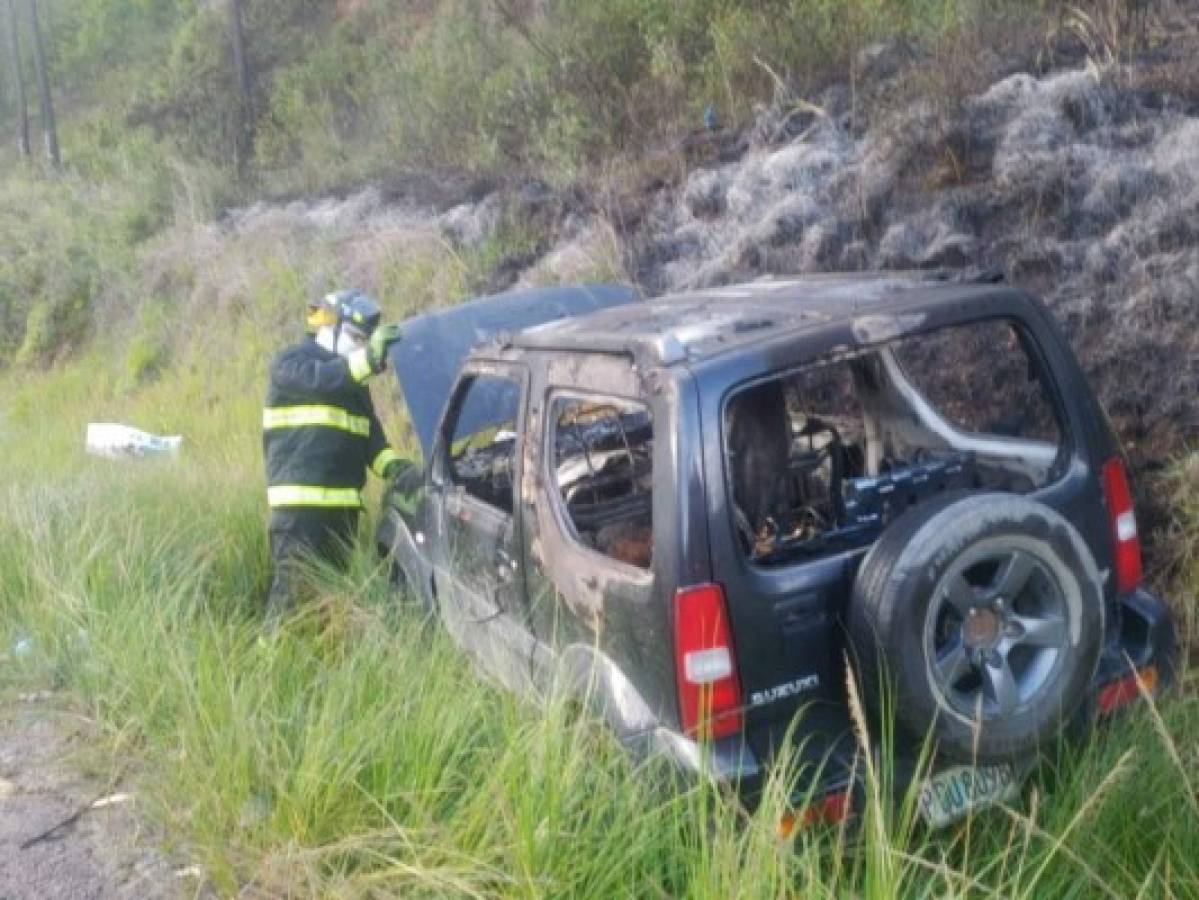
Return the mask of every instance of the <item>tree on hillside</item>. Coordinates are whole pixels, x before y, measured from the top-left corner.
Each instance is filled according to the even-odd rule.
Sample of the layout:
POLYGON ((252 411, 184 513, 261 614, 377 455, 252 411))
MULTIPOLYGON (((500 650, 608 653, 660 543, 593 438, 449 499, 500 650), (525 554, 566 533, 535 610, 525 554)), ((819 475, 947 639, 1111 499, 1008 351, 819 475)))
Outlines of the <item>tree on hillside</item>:
POLYGON ((45 150, 47 159, 53 167, 58 168, 61 163, 54 113, 50 91, 49 78, 37 8, 37 0, 28 0, 28 10, 32 34, 34 58, 37 80, 45 150))
POLYGON ((15 7, 15 0, 6 0, 8 43, 8 54, 10 58, 11 76, 17 106, 18 122, 17 142, 19 151, 23 157, 28 158, 31 152, 27 104, 21 67, 20 50, 15 7))
POLYGON ((239 92, 239 102, 234 147, 235 164, 239 175, 244 174, 253 146, 253 126, 252 89, 249 67, 246 52, 242 4, 244 0, 229 0, 229 14, 234 66, 239 92))

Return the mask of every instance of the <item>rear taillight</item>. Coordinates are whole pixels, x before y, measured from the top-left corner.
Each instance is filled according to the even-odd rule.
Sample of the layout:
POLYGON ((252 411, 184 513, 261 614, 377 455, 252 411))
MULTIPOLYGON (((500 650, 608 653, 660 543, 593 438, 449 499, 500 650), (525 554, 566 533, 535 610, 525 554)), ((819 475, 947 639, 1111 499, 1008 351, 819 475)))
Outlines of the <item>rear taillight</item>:
POLYGON ((682 726, 686 733, 703 738, 716 738, 740 732, 742 723, 740 688, 724 595, 720 585, 706 584, 678 591, 675 598, 674 625, 676 671, 682 726))
POLYGON ((1121 593, 1131 591, 1139 585, 1142 579, 1142 560, 1132 495, 1122 461, 1117 457, 1109 460, 1103 467, 1103 479, 1115 556, 1114 561, 1117 591, 1121 593))

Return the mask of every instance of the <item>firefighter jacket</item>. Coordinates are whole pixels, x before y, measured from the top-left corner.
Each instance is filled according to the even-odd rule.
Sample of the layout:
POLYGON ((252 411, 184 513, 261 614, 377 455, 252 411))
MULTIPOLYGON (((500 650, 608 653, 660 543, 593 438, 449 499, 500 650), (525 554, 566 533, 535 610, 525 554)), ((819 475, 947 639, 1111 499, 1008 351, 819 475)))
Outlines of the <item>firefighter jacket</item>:
POLYGON ((387 442, 364 381, 371 374, 364 358, 350 361, 321 347, 311 336, 303 342, 283 350, 272 360, 263 422, 268 501, 274 515, 291 510, 361 508, 367 467, 382 475, 388 463, 398 458, 387 442))

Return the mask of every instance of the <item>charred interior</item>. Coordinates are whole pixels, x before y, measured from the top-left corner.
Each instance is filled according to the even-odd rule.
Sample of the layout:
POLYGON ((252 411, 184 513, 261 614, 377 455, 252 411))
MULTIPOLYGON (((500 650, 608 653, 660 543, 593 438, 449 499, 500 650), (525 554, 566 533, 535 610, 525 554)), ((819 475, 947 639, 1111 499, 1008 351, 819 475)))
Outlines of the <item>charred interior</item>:
POLYGON ((516 448, 516 425, 520 402, 520 384, 508 377, 485 374, 467 380, 457 404, 456 418, 449 442, 449 464, 451 480, 477 499, 508 514, 513 512, 513 477, 516 448))
POLYGON ((736 529, 746 553, 758 564, 771 565, 868 544, 899 514, 944 492, 965 489, 1026 493, 1053 481, 1062 438, 1060 422, 1037 355, 1016 325, 1006 321, 989 321, 906 338, 857 355, 823 363, 752 384, 733 395, 725 410, 725 435, 736 529))
POLYGON ((648 569, 652 560, 652 473, 653 425, 649 410, 636 402, 615 399, 558 398, 553 405, 554 472, 564 511, 578 541, 586 546, 618 561, 648 569))

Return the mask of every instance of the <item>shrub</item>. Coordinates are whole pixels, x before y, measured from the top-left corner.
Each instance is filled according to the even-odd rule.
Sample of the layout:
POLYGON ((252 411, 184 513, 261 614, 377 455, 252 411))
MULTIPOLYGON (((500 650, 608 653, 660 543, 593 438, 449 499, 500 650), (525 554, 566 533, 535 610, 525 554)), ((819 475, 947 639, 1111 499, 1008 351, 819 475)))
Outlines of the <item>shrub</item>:
POLYGON ((1152 537, 1151 552, 1163 563, 1159 578, 1170 587, 1168 593, 1179 600, 1175 607, 1176 621, 1185 643, 1192 645, 1199 637, 1199 614, 1187 599, 1199 595, 1199 451, 1192 451, 1173 462, 1165 473, 1148 483, 1154 504, 1169 511, 1162 526, 1152 537))
MULTIPOLYGON (((14 359, 19 366, 50 362, 54 357, 79 345, 86 337, 91 321, 92 304, 96 293, 96 277, 92 262, 75 252, 67 270, 54 273, 44 284, 44 295, 32 303, 27 316, 23 340, 14 359)), ((30 285, 36 297, 38 281, 30 285)))
POLYGON ((134 332, 128 342, 124 357, 124 385, 129 388, 137 388, 156 378, 166 367, 170 358, 170 316, 165 302, 158 300, 146 303, 139 312, 134 332))

